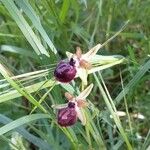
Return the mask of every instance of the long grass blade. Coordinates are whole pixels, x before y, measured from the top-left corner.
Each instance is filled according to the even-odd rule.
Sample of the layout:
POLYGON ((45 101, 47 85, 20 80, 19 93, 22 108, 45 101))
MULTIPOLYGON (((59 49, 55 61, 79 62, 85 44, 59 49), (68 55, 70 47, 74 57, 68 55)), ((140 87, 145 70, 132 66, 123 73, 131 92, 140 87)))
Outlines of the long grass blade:
MULTIPOLYGON (((51 150, 51 145, 50 145, 45 141, 38 137, 28 132, 27 130, 22 127, 16 127, 18 128, 14 128, 13 130, 18 132, 20 134, 26 139, 33 144, 41 149, 47 150, 51 150)), ((13 121, 13 120, 1 114, 0 115, 0 123, 8 125, 7 124, 14 122, 13 121)))
POLYGON ((126 95, 132 88, 133 90, 133 88, 140 80, 150 68, 150 60, 148 60, 145 64, 141 66, 139 70, 132 79, 124 88, 118 95, 114 100, 116 104, 119 104, 120 102, 124 97, 124 95, 126 95))
POLYGON ((49 54, 41 43, 37 36, 35 34, 32 29, 27 22, 20 11, 19 10, 15 4, 14 1, 10 0, 2 0, 2 2, 9 12, 12 17, 15 21, 22 32, 26 38, 27 40, 31 45, 37 54, 38 55, 44 54, 45 55, 48 57, 50 56, 49 54))
POLYGON ((9 74, 5 67, 0 63, 0 72, 4 77, 10 84, 10 85, 18 91, 21 95, 26 97, 30 102, 41 109, 42 111, 47 112, 44 107, 37 102, 32 95, 27 92, 23 87, 21 88, 20 89, 20 84, 19 84, 10 78, 9 74))
POLYGON ((28 115, 20 118, 9 123, 0 128, 0 135, 2 135, 14 129, 23 125, 31 122, 32 121, 39 119, 45 118, 49 118, 51 117, 47 114, 31 114, 33 115, 28 115))
POLYGON ((53 53, 54 52, 56 55, 57 51, 54 45, 48 36, 46 32, 43 27, 42 28, 41 22, 39 18, 36 14, 32 7, 31 6, 27 1, 28 0, 24 0, 20 1, 16 0, 15 1, 25 13, 30 19, 31 20, 33 25, 34 25, 41 35, 42 37, 51 49, 53 53))

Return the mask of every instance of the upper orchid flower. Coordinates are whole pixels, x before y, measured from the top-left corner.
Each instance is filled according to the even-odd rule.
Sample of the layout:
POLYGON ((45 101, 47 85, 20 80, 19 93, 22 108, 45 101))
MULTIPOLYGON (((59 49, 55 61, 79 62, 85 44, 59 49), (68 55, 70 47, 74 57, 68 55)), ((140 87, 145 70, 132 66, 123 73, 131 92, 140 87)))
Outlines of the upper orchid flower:
POLYGON ((108 56, 96 55, 96 54, 101 47, 105 45, 98 44, 97 45, 88 51, 88 52, 84 54, 83 55, 81 50, 78 46, 75 54, 69 53, 71 52, 66 52, 66 56, 67 55, 69 59, 73 59, 75 63, 74 65, 76 68, 77 73, 76 74, 76 78, 78 75, 81 79, 84 85, 87 85, 87 77, 89 73, 91 73, 107 68, 120 63, 124 61, 126 59, 122 56, 118 55, 108 56))
POLYGON ((66 52, 66 54, 69 59, 69 60, 59 62, 54 72, 55 79, 58 81, 62 82, 67 83, 74 79, 76 77, 80 77, 83 83, 83 85, 87 85, 87 78, 88 74, 108 68, 120 63, 124 62, 125 58, 123 56, 119 55, 108 56, 96 55, 96 54, 100 48, 101 48, 118 34, 119 32, 118 33, 101 45, 102 44, 98 44, 94 47, 90 49, 87 53, 84 54, 83 55, 81 50, 78 46, 75 54, 69 53, 71 52, 66 52))
POLYGON ((78 75, 86 86, 87 84, 87 80, 88 70, 92 69, 92 61, 91 63, 92 58, 96 55, 97 51, 100 49, 101 45, 102 44, 99 44, 97 45, 90 50, 85 54, 82 54, 82 52, 80 48, 81 47, 77 47, 76 49, 76 53, 75 54, 69 53, 71 52, 66 52, 66 56, 67 55, 69 59, 72 58, 74 59, 77 72, 77 77, 78 75))
POLYGON ((90 93, 93 87, 93 84, 92 84, 90 85, 76 97, 75 97, 69 93, 65 93, 65 97, 67 98, 68 102, 68 103, 60 105, 54 105, 51 107, 58 109, 57 120, 58 124, 61 126, 65 127, 70 126, 76 123, 78 117, 84 126, 86 123, 86 118, 84 113, 82 109, 84 107, 88 106, 88 103, 86 102, 86 98, 90 93))

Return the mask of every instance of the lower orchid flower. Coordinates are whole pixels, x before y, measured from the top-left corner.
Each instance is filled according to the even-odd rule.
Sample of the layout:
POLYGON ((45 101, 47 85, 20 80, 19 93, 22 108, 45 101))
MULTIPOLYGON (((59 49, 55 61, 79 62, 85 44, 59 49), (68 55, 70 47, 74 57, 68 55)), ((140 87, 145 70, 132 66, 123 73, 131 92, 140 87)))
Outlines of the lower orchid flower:
POLYGON ((52 105, 53 108, 58 109, 57 117, 57 121, 60 126, 65 127, 73 125, 76 123, 77 119, 79 119, 82 123, 84 126, 86 123, 86 118, 84 113, 82 109, 83 108, 88 106, 88 104, 86 100, 86 98, 90 93, 93 87, 93 84, 90 84, 89 86, 76 97, 75 97, 71 94, 67 92, 66 94, 65 92, 65 97, 67 98, 68 102, 69 103, 58 105, 52 105))

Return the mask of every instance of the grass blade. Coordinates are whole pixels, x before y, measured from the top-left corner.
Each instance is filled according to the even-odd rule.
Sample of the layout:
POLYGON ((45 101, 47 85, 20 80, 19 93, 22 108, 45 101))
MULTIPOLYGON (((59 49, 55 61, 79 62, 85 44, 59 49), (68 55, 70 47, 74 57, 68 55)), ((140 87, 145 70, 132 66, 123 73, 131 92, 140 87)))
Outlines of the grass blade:
POLYGON ((44 107, 37 102, 34 98, 35 97, 31 97, 33 96, 27 92, 24 88, 20 88, 20 86, 15 81, 10 78, 8 72, 4 66, 0 63, 0 72, 4 77, 10 84, 10 85, 16 89, 21 95, 26 97, 30 102, 41 109, 42 111, 47 112, 44 107))
MULTIPOLYGON (((112 99, 109 98, 111 98, 109 94, 109 97, 108 97, 106 92, 104 90, 101 84, 96 75, 95 73, 94 75, 95 79, 97 82, 99 88, 101 92, 107 107, 109 111, 113 117, 115 123, 118 128, 118 131, 119 129, 121 136, 122 134, 122 137, 126 143, 127 146, 129 150, 132 150, 132 147, 128 139, 127 135, 126 135, 124 130, 122 126, 119 118, 115 112, 113 107, 115 107, 114 105, 112 106, 111 102, 113 103, 112 99)), ((103 85, 104 83, 104 88, 105 86, 104 82, 103 80, 101 76, 100 75, 103 85)), ((106 88, 105 90, 107 90, 106 88)))
POLYGON ((20 118, 9 123, 0 128, 0 135, 2 135, 14 129, 30 122, 38 119, 45 118, 49 118, 51 117, 47 114, 31 114, 33 115, 28 115, 20 118))
POLYGON ((34 25, 41 35, 42 37, 51 49, 56 55, 57 51, 55 47, 45 31, 41 24, 40 20, 37 16, 35 12, 29 3, 25 0, 20 1, 16 0, 15 1, 22 9, 25 13, 30 19, 31 20, 33 25, 34 25))
MULTIPOLYGON (((36 135, 33 135, 26 130, 22 127, 18 127, 14 129, 16 131, 20 134, 26 139, 33 144, 41 149, 47 150, 51 150, 51 145, 50 145, 45 141, 41 139, 40 138, 35 136, 36 135)), ((9 118, 1 114, 0 115, 0 123, 4 124, 8 124, 12 122, 14 121, 9 118)))
POLYGON ((26 57, 30 57, 34 59, 38 60, 38 58, 36 54, 28 50, 14 46, 10 45, 1 45, 0 50, 0 51, 5 52, 15 53, 26 57))
POLYGON ((140 69, 133 78, 124 88, 118 95, 114 100, 118 105, 123 98, 125 94, 126 95, 132 88, 133 90, 133 88, 140 80, 144 75, 150 68, 150 60, 148 60, 144 65, 140 67, 140 69))
POLYGON ((14 1, 10 0, 2 0, 2 2, 9 12, 12 17, 15 21, 20 29, 24 35, 35 51, 38 55, 44 54, 45 55, 48 57, 50 56, 46 50, 43 46, 38 38, 35 34, 32 29, 27 22, 15 4, 14 1))

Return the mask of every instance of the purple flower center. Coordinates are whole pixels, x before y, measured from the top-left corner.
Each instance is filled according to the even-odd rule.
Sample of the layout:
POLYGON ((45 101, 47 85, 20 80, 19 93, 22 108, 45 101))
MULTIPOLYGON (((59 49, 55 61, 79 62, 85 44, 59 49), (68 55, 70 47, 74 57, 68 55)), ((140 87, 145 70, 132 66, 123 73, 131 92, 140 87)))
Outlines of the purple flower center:
POLYGON ((75 103, 73 102, 69 102, 68 105, 69 108, 75 108, 75 103))
POLYGON ((70 65, 73 66, 75 65, 75 61, 72 57, 69 62, 70 65))
POLYGON ((54 75, 56 79, 57 80, 61 82, 67 83, 68 82, 69 82, 74 79, 75 76, 77 71, 76 70, 75 66, 75 62, 73 58, 71 58, 70 61, 66 62, 65 61, 61 61, 57 66, 54 72, 54 75))
POLYGON ((64 127, 69 126, 70 126, 76 123, 77 119, 77 113, 75 109, 75 103, 71 102, 69 102, 68 105, 68 107, 64 108, 58 110, 58 124, 64 127))

